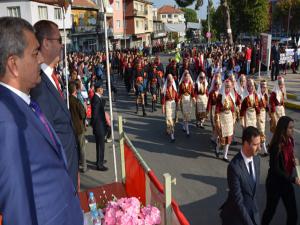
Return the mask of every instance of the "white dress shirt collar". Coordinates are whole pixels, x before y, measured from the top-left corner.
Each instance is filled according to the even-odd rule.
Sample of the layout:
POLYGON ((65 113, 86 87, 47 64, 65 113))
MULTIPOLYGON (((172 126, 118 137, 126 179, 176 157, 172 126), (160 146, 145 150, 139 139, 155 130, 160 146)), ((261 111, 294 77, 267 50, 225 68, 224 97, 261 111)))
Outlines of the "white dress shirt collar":
POLYGON ((52 76, 54 69, 55 68, 52 68, 46 64, 44 63, 42 63, 41 66, 42 71, 43 71, 54 86, 57 90, 57 87, 54 80, 53 80, 52 76))
POLYGON ((0 82, 0 86, 1 85, 7 88, 11 91, 15 93, 17 95, 22 99, 23 99, 28 106, 30 103, 30 95, 28 95, 25 93, 9 85, 2 82, 0 82))
POLYGON ((103 96, 96 92, 94 93, 100 98, 104 97, 103 96))

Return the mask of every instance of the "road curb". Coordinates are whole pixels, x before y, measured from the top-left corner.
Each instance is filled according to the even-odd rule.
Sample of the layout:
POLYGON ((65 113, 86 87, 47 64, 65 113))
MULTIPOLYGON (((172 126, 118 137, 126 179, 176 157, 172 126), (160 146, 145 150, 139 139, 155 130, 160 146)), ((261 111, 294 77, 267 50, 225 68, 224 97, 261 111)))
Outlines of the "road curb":
POLYGON ((285 107, 291 109, 300 110, 300 104, 297 104, 292 102, 286 101, 285 103, 285 107))
POLYGON ((294 100, 298 100, 298 96, 294 94, 288 93, 287 94, 287 98, 290 99, 294 100))

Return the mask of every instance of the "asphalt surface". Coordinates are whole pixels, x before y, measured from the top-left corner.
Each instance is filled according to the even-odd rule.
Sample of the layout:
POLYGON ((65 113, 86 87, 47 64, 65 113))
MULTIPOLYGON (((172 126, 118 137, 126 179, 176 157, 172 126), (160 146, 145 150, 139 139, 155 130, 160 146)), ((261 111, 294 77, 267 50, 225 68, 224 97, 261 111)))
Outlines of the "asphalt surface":
MULTIPOLYGON (((172 194, 179 204, 181 209, 191 224, 200 225, 221 224, 218 210, 227 197, 227 187, 226 172, 228 164, 219 159, 215 158, 212 144, 210 140, 211 131, 210 122, 206 120, 205 129, 196 128, 194 114, 192 118, 191 135, 188 139, 182 129, 181 123, 177 124, 175 129, 176 143, 170 143, 169 138, 165 132, 165 122, 160 105, 157 112, 152 114, 150 106, 146 108, 147 112, 147 117, 142 117, 142 113, 140 108, 139 115, 135 114, 135 109, 134 96, 126 93, 122 82, 118 80, 118 98, 117 102, 113 104, 115 121, 118 115, 122 115, 125 120, 124 129, 134 145, 140 152, 142 156, 155 173, 161 182, 163 182, 163 174, 167 172, 177 179, 177 185, 172 187, 172 194)), ((89 142, 86 148, 87 152, 88 164, 90 170, 86 173, 81 175, 81 189, 84 190, 88 188, 98 186, 105 183, 109 183, 115 180, 114 173, 112 143, 107 143, 105 156, 108 161, 107 165, 110 169, 106 172, 95 171, 95 142, 89 127, 86 136, 89 142)), ((259 184, 259 189, 257 198, 261 213, 264 211, 266 197, 265 192, 265 183, 268 167, 268 158, 261 158, 261 176, 259 184)), ((297 157, 300 158, 300 111, 286 110, 286 114, 292 117, 295 121, 295 148, 297 157)), ((286 212, 281 201, 271 224, 274 225, 280 225, 285 224, 286 212)), ((237 125, 236 134, 238 144, 230 147, 229 160, 241 149, 241 128, 237 125)), ((298 210, 298 214, 300 217, 300 187, 295 187, 298 210)), ((117 140, 115 144, 117 152, 117 161, 119 162, 119 151, 117 140)), ((120 181, 120 162, 118 165, 118 177, 120 181)), ((268 131, 267 135, 269 141, 271 136, 268 131)), ((117 129, 116 132, 116 139, 118 139, 117 129)), ((266 130, 269 130, 268 124, 266 130)))

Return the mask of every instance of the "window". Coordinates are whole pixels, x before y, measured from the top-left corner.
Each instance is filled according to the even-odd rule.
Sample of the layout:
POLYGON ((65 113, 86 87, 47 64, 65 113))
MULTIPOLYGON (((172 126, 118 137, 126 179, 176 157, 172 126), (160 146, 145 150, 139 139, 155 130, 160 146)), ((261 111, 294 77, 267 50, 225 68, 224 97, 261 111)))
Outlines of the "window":
POLYGON ((119 28, 121 27, 121 22, 122 21, 118 20, 116 22, 116 27, 119 28))
POLYGON ((161 14, 162 18, 166 18, 166 15, 162 15, 161 14))
POLYGON ((38 6, 39 19, 48 19, 48 16, 47 7, 43 6, 38 6))
POLYGON ((54 18, 57 20, 61 20, 62 18, 61 9, 59 8, 55 8, 54 11, 54 18))
POLYGON ((174 18, 178 18, 178 14, 177 16, 175 13, 174 18))
POLYGON ((172 18, 172 14, 168 14, 168 18, 171 19, 172 18))
POLYGON ((136 28, 139 28, 139 21, 136 21, 136 28))
POLYGON ((138 4, 136 3, 134 3, 134 9, 138 10, 138 4))
POLYGON ((13 17, 21 17, 20 8, 21 7, 18 6, 14 7, 7 7, 8 15, 8 16, 13 17))
POLYGON ((115 4, 116 10, 119 10, 120 8, 120 1, 116 1, 115 4))

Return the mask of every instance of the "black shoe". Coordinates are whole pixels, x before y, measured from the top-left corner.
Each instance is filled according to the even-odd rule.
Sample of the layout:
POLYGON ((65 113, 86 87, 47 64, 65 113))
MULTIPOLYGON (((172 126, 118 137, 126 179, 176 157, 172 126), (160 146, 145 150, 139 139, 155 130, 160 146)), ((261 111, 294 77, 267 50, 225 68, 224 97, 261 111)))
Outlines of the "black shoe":
POLYGON ((224 161, 228 163, 230 162, 230 160, 225 158, 223 158, 223 162, 224 161))
POLYGON ((216 158, 219 158, 220 154, 220 152, 215 151, 215 154, 216 158))
POLYGON ((189 137, 190 137, 190 133, 187 133, 186 136, 189 137))
POLYGON ((102 171, 107 171, 108 169, 108 168, 102 165, 103 166, 97 166, 97 170, 102 171))
POLYGON ((170 142, 173 143, 175 142, 175 139, 171 139, 170 142))

